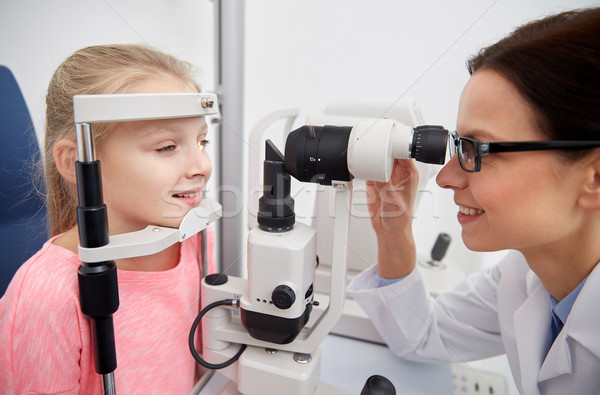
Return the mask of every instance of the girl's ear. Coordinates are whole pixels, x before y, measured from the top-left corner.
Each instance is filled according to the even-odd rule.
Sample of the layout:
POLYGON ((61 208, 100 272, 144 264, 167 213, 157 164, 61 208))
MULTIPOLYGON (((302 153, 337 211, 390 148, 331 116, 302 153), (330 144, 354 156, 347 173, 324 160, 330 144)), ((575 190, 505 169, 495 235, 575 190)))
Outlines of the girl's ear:
POLYGON ((579 206, 587 210, 600 210, 600 152, 593 154, 594 155, 587 168, 586 166, 586 173, 578 201, 579 206))
POLYGON ((76 184, 76 176, 75 163, 77 159, 77 150, 76 143, 68 140, 60 140, 55 143, 53 150, 53 157, 57 167, 57 169, 61 176, 71 183, 76 184))

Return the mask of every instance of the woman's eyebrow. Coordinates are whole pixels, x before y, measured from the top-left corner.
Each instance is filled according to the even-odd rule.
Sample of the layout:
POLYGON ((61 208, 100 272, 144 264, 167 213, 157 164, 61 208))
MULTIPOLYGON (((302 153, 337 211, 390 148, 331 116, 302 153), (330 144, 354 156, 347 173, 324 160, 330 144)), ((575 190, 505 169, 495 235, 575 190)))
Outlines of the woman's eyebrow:
POLYGON ((471 138, 476 140, 485 141, 493 141, 498 140, 498 137, 489 132, 482 129, 470 129, 466 131, 461 131, 457 130, 457 134, 461 137, 471 138))

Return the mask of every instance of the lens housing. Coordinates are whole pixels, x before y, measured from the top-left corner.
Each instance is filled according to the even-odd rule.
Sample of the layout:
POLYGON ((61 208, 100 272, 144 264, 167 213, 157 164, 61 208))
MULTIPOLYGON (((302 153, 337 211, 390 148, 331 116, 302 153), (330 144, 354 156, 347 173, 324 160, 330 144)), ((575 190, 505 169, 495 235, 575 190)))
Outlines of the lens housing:
POLYGON ((443 164, 446 156, 448 131, 441 126, 425 125, 414 128, 399 123, 390 119, 380 119, 373 121, 361 121, 355 127, 337 126, 319 126, 305 125, 291 132, 286 140, 285 153, 285 169, 292 176, 300 181, 331 185, 332 181, 350 182, 354 177, 383 182, 388 181, 391 175, 394 159, 414 159, 421 162, 435 164, 443 164))
POLYGON ((290 175, 300 181, 316 183, 323 185, 331 185, 332 180, 341 181, 351 181, 354 177, 349 173, 347 162, 347 153, 348 141, 352 127, 322 126, 305 125, 291 132, 287 139, 285 147, 285 166, 290 175))

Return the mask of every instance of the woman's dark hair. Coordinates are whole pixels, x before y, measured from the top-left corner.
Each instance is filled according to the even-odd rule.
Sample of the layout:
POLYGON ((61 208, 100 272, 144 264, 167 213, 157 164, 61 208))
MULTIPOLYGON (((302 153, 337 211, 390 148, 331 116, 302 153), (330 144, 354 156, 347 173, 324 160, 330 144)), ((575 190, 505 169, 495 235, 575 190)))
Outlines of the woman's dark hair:
POLYGON ((525 99, 532 105, 537 115, 537 122, 541 131, 551 139, 574 140, 600 140, 600 7, 569 11, 531 22, 518 28, 508 36, 496 43, 482 50, 466 62, 471 74, 482 69, 491 69, 501 74, 511 82, 525 99))

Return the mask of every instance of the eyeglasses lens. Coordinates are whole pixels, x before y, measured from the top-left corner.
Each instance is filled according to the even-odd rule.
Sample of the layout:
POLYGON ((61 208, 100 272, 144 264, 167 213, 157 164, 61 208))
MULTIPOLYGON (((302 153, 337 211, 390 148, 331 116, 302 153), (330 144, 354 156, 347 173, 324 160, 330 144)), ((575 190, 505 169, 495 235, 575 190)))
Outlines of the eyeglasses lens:
POLYGON ((473 143, 469 140, 461 139, 459 143, 458 151, 459 155, 460 163, 465 170, 469 171, 473 171, 475 167, 475 148, 473 143))

